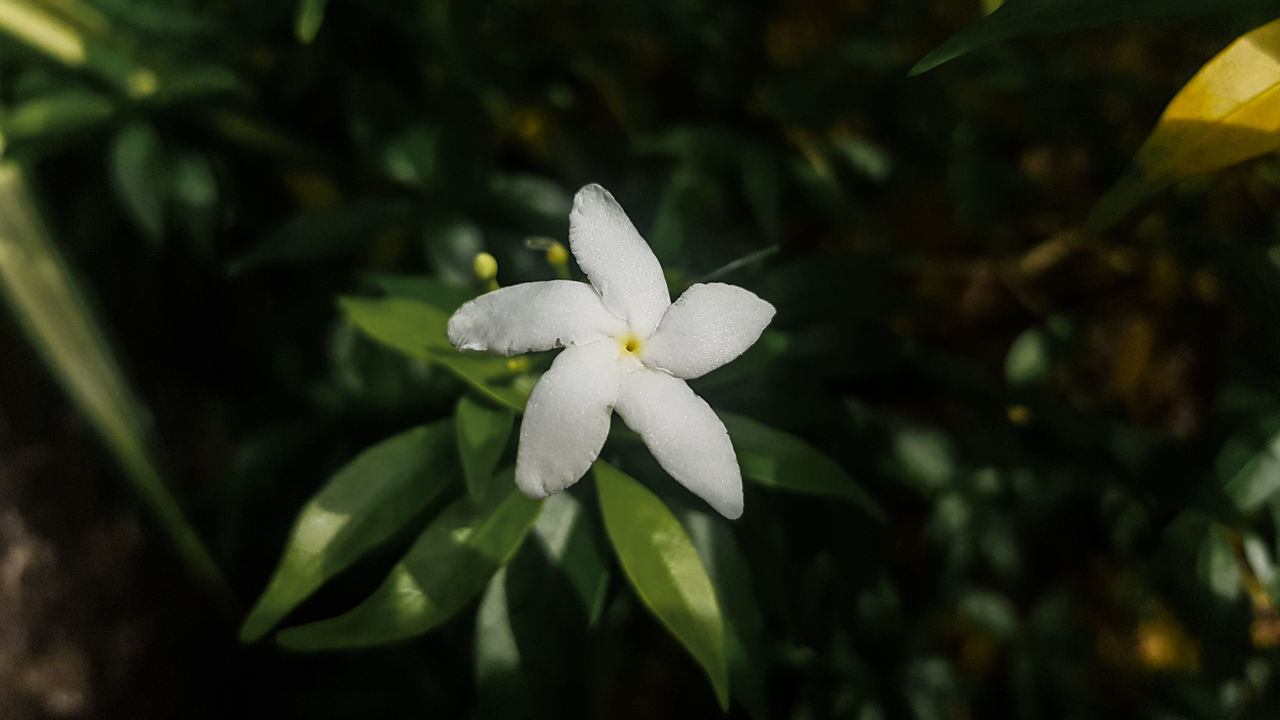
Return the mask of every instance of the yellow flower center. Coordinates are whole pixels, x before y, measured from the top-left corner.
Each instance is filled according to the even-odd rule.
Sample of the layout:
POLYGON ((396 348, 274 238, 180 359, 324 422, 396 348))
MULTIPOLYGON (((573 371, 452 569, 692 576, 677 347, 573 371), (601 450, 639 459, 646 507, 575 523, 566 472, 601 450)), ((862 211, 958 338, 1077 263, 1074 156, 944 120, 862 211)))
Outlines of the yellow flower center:
POLYGON ((636 355, 641 351, 643 345, 643 341, 633 333, 629 332, 618 337, 618 341, 623 351, 629 354, 636 355))

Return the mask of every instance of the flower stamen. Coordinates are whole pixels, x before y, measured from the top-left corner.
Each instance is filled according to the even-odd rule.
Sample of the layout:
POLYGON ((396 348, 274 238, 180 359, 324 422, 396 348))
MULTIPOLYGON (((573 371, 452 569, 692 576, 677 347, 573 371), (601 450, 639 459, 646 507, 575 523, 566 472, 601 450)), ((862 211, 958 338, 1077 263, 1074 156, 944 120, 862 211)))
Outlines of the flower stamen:
POLYGON ((624 352, 633 355, 638 355, 643 345, 642 341, 639 337, 632 333, 628 333, 618 337, 619 344, 624 352))

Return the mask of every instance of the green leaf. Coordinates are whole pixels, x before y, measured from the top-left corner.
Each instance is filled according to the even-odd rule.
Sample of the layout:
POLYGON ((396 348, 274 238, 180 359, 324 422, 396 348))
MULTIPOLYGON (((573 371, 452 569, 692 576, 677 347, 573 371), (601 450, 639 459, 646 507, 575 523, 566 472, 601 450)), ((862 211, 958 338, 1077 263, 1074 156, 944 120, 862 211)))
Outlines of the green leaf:
POLYGON ((339 298, 339 304, 350 322, 373 339, 408 356, 431 361, 441 365, 489 399, 519 413, 523 411, 531 386, 522 375, 513 377, 506 360, 483 354, 463 353, 449 345, 446 333, 448 315, 439 309, 423 303, 403 298, 368 299, 347 296, 339 298))
POLYGON ((347 254, 366 247, 377 234, 408 221, 411 215, 411 207, 403 200, 375 197, 367 197, 348 201, 338 206, 307 211, 294 217, 274 230, 254 248, 229 264, 228 272, 234 275, 265 265, 284 263, 299 263, 347 254))
POLYGON ((307 44, 311 43, 317 35, 323 21, 326 4, 326 0, 300 0, 295 15, 295 34, 300 43, 307 44))
POLYGON ((1242 537, 1242 548, 1245 559, 1257 580, 1273 601, 1280 599, 1280 578, 1270 546, 1257 535, 1249 532, 1242 537))
POLYGON ((874 518, 883 521, 886 517, 878 502, 838 464, 806 442, 795 436, 772 428, 746 417, 720 411, 719 416, 728 430, 739 460, 743 477, 767 487, 785 491, 840 499, 858 506, 874 518))
POLYGON ((153 243, 159 242, 164 232, 164 214, 168 172, 159 135, 147 123, 132 123, 124 128, 116 138, 111 150, 111 165, 113 185, 121 202, 135 223, 153 243))
POLYGON ((756 600, 758 594, 755 590, 747 560, 734 535, 730 523, 722 518, 698 511, 688 511, 681 518, 719 594, 725 625, 726 649, 733 696, 754 720, 767 717, 766 675, 770 660, 768 652, 763 616, 756 600))
POLYGON ((1137 207, 1180 180, 1210 172, 1280 149, 1280 20, 1275 20, 1236 39, 1196 73, 1169 103, 1153 131, 1138 150, 1130 167, 1093 207, 1087 222, 1094 230, 1109 227, 1137 207))
POLYGON ((1241 511, 1250 512, 1275 497, 1280 488, 1280 416, 1270 416, 1253 420, 1225 442, 1215 461, 1215 471, 1223 484, 1223 489, 1241 511))
POLYGON ((1013 386, 1022 386, 1032 383, 1048 374, 1052 367, 1049 337, 1043 328, 1033 327, 1020 334, 1011 345, 1005 359, 1005 373, 1007 382, 1013 386))
POLYGON ((544 500, 544 508, 534 529, 534 535, 550 561, 563 573, 581 604, 589 626, 594 626, 603 612, 610 573, 600 549, 595 528, 583 510, 581 502, 570 493, 559 493, 544 500))
POLYGON ((108 97, 95 93, 77 89, 70 89, 35 98, 9 108, 4 114, 0 129, 3 140, 0 146, 7 149, 26 142, 54 138, 65 140, 66 136, 82 133, 102 125, 116 113, 116 102, 108 97))
POLYGON ((972 50, 1014 38, 1131 21, 1179 18, 1249 7, 1254 0, 1008 0, 1001 7, 963 30, 926 55, 909 71, 910 76, 920 74, 972 50))
POLYGON ((366 601, 340 616, 280 631, 276 639, 281 646, 296 650, 318 650, 373 646, 415 637, 450 619, 480 592, 495 572, 509 560, 534 524, 542 504, 513 491, 500 502, 483 507, 465 498, 449 506, 428 526, 401 561, 394 566, 383 583, 366 601))
POLYGON ((729 696, 729 673, 726 655, 724 624, 714 588, 688 534, 659 498, 635 480, 603 461, 593 464, 600 504, 607 533, 629 582, 641 600, 682 644, 705 671, 712 685, 722 709, 727 709, 729 696))
POLYGON ((515 414, 509 407, 496 408, 473 399, 468 395, 463 395, 457 405, 455 415, 457 442, 468 493, 472 499, 478 502, 483 501, 486 491, 493 485, 490 481, 506 446, 514 423, 515 414))
POLYGON ((453 349, 448 342, 446 333, 448 317, 438 309, 417 301, 401 298, 374 299, 345 296, 339 298, 339 304, 349 321, 373 339, 408 356, 423 359, 432 359, 436 353, 444 353, 453 349))
MULTIPOLYGON (((565 700, 578 694, 583 686, 580 661, 598 639, 592 637, 574 596, 575 591, 557 570, 557 561, 547 555, 544 544, 526 541, 503 569, 494 575, 482 597, 475 618, 474 650, 476 698, 472 716, 478 718, 519 718, 526 720, 563 717, 565 700)), ((534 529, 547 525, 546 516, 556 498, 572 498, 567 492, 549 497, 534 529)), ((580 507, 574 502, 559 507, 580 507)))
POLYGON ((243 642, 253 642, 261 637, 318 588, 403 528, 458 474, 451 423, 447 419, 425 426, 417 427, 377 443, 341 469, 305 504, 294 524, 281 559, 269 583, 242 625, 240 636, 243 642))
POLYGON ((193 575, 214 598, 228 610, 236 604, 218 566, 165 483, 153 446, 154 439, 147 411, 126 378, 108 342, 102 325, 44 226, 20 166, 10 161, 0 163, 0 287, 27 337, 78 410, 84 414, 193 575))
POLYGON ((48 58, 70 67, 91 72, 132 97, 143 98, 155 93, 159 80, 155 72, 144 64, 132 53, 122 48, 121 37, 107 34, 101 15, 86 6, 72 3, 48 3, 29 0, 0 0, 0 33, 27 46, 48 58))
POLYGON ((1197 574, 1201 581, 1216 595, 1226 601, 1234 600, 1240 592, 1240 569, 1230 543, 1225 534, 1225 530, 1213 524, 1206 534, 1197 559, 1197 574))
POLYGON ((473 652, 475 677, 479 700, 490 712, 480 712, 481 716, 517 716, 520 705, 531 702, 532 690, 528 677, 530 668, 526 666, 516 635, 513 609, 508 599, 507 582, 507 568, 503 567, 491 578, 481 598, 477 612, 473 652))
POLYGON ((951 438, 944 432, 937 428, 900 421, 890 421, 887 428, 889 435, 889 452, 884 455, 884 463, 887 468, 919 493, 930 495, 943 491, 954 479, 957 471, 955 452, 951 438))
POLYGON ((1016 607, 1004 594, 989 590, 973 589, 964 593, 958 604, 958 610, 961 615, 993 635, 1007 641, 1016 638, 1021 626, 1016 607))

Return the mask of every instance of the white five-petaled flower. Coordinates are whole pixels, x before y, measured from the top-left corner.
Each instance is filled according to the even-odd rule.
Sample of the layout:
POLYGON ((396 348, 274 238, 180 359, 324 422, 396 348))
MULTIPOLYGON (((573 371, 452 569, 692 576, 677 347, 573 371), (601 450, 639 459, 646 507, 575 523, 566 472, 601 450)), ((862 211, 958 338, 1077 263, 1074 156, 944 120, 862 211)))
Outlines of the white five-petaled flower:
POLYGON ((721 283, 695 284, 672 304, 659 261, 610 193, 594 183, 576 193, 570 218, 569 247, 591 284, 567 280, 532 282, 499 289, 467 302, 449 319, 448 338, 461 350, 485 350, 505 355, 565 347, 530 393, 520 433, 515 478, 519 490, 534 498, 547 497, 573 484, 583 476, 602 450, 614 409, 641 438, 666 472, 729 519, 740 517, 744 507, 740 470, 727 431, 710 406, 685 383, 735 359, 756 341, 775 313, 774 307, 746 289, 721 283))

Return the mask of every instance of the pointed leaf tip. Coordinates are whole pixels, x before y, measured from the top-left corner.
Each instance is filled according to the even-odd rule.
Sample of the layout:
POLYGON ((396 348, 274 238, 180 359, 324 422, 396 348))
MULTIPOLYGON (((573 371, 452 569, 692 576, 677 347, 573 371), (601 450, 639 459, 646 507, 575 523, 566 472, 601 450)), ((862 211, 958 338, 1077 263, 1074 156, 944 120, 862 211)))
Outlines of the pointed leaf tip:
POLYGON ((279 631, 275 639, 283 648, 304 651, 367 647, 396 642, 418 636, 449 620, 481 592, 495 572, 515 553, 538 517, 542 504, 513 491, 499 502, 478 504, 464 498, 449 506, 432 522, 369 598, 351 610, 339 616, 279 631))
POLYGON ((1096 203, 1085 224, 1093 230, 1106 229, 1175 183, 1193 176, 1213 172, 1280 148, 1280 20, 1275 20, 1243 35, 1203 66, 1169 103, 1150 135, 1138 150, 1129 169, 1096 203))
POLYGON ((453 431, 447 419, 429 425, 416 427, 371 446, 338 471, 300 510, 281 558, 265 590, 241 625, 240 640, 246 643, 258 640, 321 586, 402 528, 459 473, 453 450, 453 431))
POLYGON ((712 582, 687 532, 657 496, 631 477, 602 461, 597 461, 593 466, 606 531, 625 574, 637 596, 686 649, 707 674, 722 709, 727 710, 729 698, 729 674, 723 617, 712 582))

